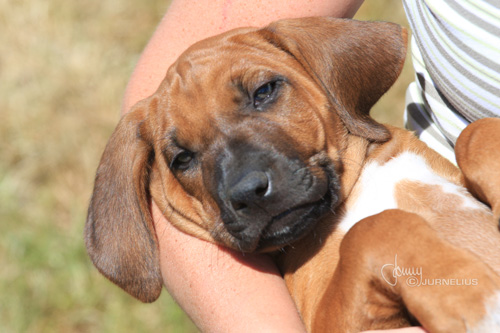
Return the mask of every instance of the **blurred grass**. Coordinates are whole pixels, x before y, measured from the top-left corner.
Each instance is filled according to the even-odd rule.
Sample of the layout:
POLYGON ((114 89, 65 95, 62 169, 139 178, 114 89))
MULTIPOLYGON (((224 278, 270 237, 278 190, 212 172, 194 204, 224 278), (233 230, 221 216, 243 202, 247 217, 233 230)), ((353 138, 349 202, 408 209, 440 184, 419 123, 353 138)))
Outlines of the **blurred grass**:
MULTIPOLYGON (((135 1, 104 0, 72 1, 0 0, 0 196, 0 332, 193 332, 195 328, 165 292, 157 303, 146 305, 134 300, 97 273, 87 258, 82 239, 82 231, 95 170, 105 144, 118 119, 122 95, 127 81, 141 51, 167 7, 165 0, 135 1)), ((408 65, 404 75, 375 108, 376 119, 400 125, 405 88, 412 77, 408 65)), ((400 0, 366 1, 357 17, 361 19, 380 19, 405 23, 400 0)))
POLYGON ((167 7, 166 1, 118 1, 114 0, 64 1, 0 0, 0 90, 2 94, 0 101, 0 263, 0 332, 189 332, 195 329, 166 293, 154 305, 145 305, 132 299, 97 273, 87 258, 82 239, 82 230, 96 166, 105 144, 117 120, 124 87, 139 54, 167 7))

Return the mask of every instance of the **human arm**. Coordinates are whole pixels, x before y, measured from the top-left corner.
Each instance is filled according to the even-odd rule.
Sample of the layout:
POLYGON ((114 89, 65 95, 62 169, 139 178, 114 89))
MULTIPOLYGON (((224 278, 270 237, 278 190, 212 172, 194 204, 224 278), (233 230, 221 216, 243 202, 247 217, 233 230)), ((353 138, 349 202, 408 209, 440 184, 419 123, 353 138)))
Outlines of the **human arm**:
POLYGON ((243 255, 194 238, 177 230, 163 218, 158 209, 154 207, 153 214, 160 246, 161 268, 165 286, 202 332, 271 332, 275 331, 298 332, 306 332, 294 304, 276 267, 269 257, 262 255, 243 255))

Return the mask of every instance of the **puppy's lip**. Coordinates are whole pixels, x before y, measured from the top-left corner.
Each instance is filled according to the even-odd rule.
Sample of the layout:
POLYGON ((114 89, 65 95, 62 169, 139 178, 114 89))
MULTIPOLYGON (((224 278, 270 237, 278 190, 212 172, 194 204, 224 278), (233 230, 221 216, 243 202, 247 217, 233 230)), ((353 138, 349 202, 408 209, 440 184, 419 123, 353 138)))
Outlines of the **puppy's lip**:
POLYGON ((304 211, 308 209, 313 209, 317 202, 313 202, 311 203, 305 203, 298 206, 287 209, 281 213, 273 217, 272 218, 268 227, 280 222, 286 219, 290 214, 297 213, 304 210, 304 211))
POLYGON ((331 202, 331 194, 328 190, 323 197, 319 200, 311 203, 307 203, 294 208, 288 209, 275 217, 271 221, 262 232, 256 252, 267 252, 278 249, 302 238, 312 230, 320 219, 330 210, 331 202))
MULTIPOLYGON (((282 247, 302 237, 309 230, 313 228, 319 218, 316 218, 312 213, 317 206, 319 202, 326 199, 323 198, 315 202, 310 202, 288 209, 268 220, 265 227, 256 235, 252 237, 241 237, 234 235, 236 241, 233 245, 234 248, 244 252, 268 252, 282 247)), ((241 230, 246 230, 243 226, 241 230)))

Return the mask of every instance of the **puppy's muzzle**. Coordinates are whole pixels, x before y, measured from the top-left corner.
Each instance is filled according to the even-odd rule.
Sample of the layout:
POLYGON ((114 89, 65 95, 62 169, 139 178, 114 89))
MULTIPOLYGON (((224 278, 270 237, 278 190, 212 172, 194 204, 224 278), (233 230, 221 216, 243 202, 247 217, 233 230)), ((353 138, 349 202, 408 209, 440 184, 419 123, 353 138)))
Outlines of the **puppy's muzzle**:
POLYGON ((274 151, 251 151, 245 150, 242 157, 240 153, 230 154, 224 158, 220 165, 218 181, 219 185, 218 197, 225 229, 235 238, 237 247, 246 252, 255 251, 261 251, 282 246, 300 238, 315 225, 318 219, 332 207, 332 200, 337 194, 336 185, 336 179, 328 163, 322 166, 314 164, 309 165, 297 158, 291 158, 274 151))

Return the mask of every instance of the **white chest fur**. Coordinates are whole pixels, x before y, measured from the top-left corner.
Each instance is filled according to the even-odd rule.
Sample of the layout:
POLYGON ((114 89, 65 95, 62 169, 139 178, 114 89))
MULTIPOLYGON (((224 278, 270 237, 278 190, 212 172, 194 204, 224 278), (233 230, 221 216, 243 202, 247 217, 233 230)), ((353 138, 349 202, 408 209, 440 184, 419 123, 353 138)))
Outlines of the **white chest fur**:
POLYGON ((370 162, 364 167, 361 175, 346 203, 346 212, 340 221, 339 228, 346 232, 355 224, 362 219, 381 212, 388 209, 398 208, 395 193, 396 185, 403 180, 412 181, 440 186, 443 191, 449 193, 455 193, 463 199, 461 204, 475 208, 479 208, 476 202, 464 194, 464 189, 452 183, 434 172, 423 157, 411 152, 404 152, 383 164, 375 162, 370 162))

